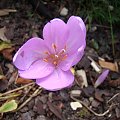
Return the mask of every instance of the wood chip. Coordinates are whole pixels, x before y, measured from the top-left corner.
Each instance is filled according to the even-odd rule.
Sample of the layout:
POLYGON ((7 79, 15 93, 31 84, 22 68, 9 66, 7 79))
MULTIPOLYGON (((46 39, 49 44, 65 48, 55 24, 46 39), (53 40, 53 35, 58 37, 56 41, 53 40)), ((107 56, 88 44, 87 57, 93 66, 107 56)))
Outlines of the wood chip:
POLYGON ((9 15, 10 12, 16 12, 18 10, 10 9, 1 9, 0 12, 0 16, 4 16, 9 15))
POLYGON ((79 97, 80 96, 82 91, 80 90, 72 90, 70 93, 71 95, 75 97, 79 97))
POLYGON ((71 102, 70 105, 73 110, 77 110, 77 108, 82 108, 82 104, 79 102, 71 102))
POLYGON ((88 59, 91 60, 91 65, 96 72, 101 73, 102 70, 101 69, 99 65, 89 56, 88 55, 88 59))
POLYGON ((82 70, 77 70, 76 73, 77 75, 82 77, 83 82, 82 83, 82 88, 83 86, 88 87, 87 77, 86 76, 86 72, 85 71, 81 69, 82 70))

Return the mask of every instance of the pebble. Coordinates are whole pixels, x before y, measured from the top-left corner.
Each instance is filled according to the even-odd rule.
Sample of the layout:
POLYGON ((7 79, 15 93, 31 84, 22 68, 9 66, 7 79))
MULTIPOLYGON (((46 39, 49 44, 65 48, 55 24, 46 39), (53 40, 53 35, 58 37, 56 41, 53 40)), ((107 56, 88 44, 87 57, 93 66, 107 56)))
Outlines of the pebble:
POLYGON ((47 120, 45 116, 43 115, 39 115, 41 116, 37 116, 36 120, 47 120))
POLYGON ((67 16, 68 14, 68 9, 65 7, 64 6, 60 12, 60 15, 63 16, 67 16))
POLYGON ((25 112, 27 113, 23 113, 21 116, 22 120, 31 120, 31 117, 29 112, 25 112))
POLYGON ((69 93, 73 96, 78 97, 80 96, 82 91, 80 90, 73 90, 69 93))

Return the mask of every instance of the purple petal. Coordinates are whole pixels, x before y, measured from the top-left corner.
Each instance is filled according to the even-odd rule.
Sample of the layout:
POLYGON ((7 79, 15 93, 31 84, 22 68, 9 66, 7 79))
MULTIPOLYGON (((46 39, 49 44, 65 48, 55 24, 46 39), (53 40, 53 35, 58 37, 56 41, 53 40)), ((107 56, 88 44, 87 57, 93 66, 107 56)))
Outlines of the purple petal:
POLYGON ((37 79, 36 82, 37 84, 46 89, 52 91, 60 90, 61 89, 69 86, 73 83, 74 79, 74 77, 72 73, 70 72, 72 71, 67 71, 65 72, 60 69, 55 69, 55 71, 51 74, 48 76, 41 79, 37 79))
POLYGON ((54 71, 54 67, 48 63, 41 60, 39 60, 35 62, 29 67, 30 68, 24 71, 19 71, 21 70, 18 71, 20 76, 24 78, 31 79, 37 79, 48 76, 50 74, 54 71))
POLYGON ((64 48, 65 46, 66 41, 68 36, 68 32, 67 25, 61 20, 56 18, 56 19, 51 20, 51 21, 44 26, 43 33, 43 37, 46 43, 49 47, 52 52, 54 52, 54 49, 52 49, 52 44, 55 44, 57 48, 57 52, 64 48))
POLYGON ((73 66, 74 58, 76 58, 77 53, 74 54, 66 56, 68 57, 63 61, 61 61, 61 64, 60 62, 59 66, 63 71, 67 71, 73 66))
POLYGON ((67 58, 63 61, 61 61, 61 64, 60 62, 59 66, 63 71, 67 71, 68 70, 74 65, 78 63, 82 57, 84 53, 84 46, 82 46, 82 47, 78 49, 78 51, 73 54, 68 54, 67 58))
POLYGON ((94 85, 95 89, 96 88, 103 82, 104 82, 104 81, 108 75, 109 71, 110 70, 104 70, 106 71, 102 71, 104 72, 99 76, 94 85))
POLYGON ((15 55, 13 59, 13 62, 16 67, 21 70, 25 70, 29 68, 29 67, 35 60, 39 59, 44 56, 45 49, 46 50, 47 50, 46 46, 44 44, 42 39, 36 37, 34 38, 33 38, 27 41, 18 51, 15 55))
POLYGON ((72 66, 76 64, 80 61, 84 54, 84 48, 82 46, 80 49, 79 47, 77 54, 72 63, 72 66))
POLYGON ((86 37, 86 28, 84 23, 82 19, 79 17, 71 16, 73 17, 70 17, 67 23, 68 28, 69 30, 69 34, 66 45, 67 45, 67 51, 72 54, 76 51, 82 46, 84 46, 85 49, 86 43, 86 39, 85 41, 86 37))

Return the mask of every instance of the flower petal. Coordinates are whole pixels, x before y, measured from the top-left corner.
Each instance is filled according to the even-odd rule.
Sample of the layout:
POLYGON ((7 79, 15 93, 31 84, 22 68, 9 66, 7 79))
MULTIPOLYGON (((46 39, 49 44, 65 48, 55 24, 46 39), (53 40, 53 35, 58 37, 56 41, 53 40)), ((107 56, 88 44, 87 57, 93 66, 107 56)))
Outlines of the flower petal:
POLYGON ((71 16, 68 21, 67 24, 69 30, 69 34, 68 39, 66 44, 67 46, 67 51, 71 53, 71 54, 78 50, 81 46, 84 46, 85 49, 86 43, 86 39, 85 41, 86 37, 86 29, 85 25, 83 21, 80 17, 72 16, 71 16))
POLYGON ((46 51, 47 49, 44 43, 43 44, 43 40, 39 38, 35 37, 36 38, 33 38, 27 41, 18 51, 15 55, 13 59, 13 62, 16 67, 21 70, 25 70, 28 69, 31 64, 36 60, 41 58, 42 57, 43 57, 45 49, 46 51))
POLYGON ((103 82, 104 82, 104 81, 108 75, 109 71, 110 70, 104 70, 102 74, 99 76, 94 85, 95 89, 96 88, 103 82))
POLYGON ((36 82, 37 84, 46 89, 52 91, 60 90, 61 89, 69 86, 73 83, 74 79, 74 77, 72 73, 70 72, 72 71, 67 71, 65 72, 60 69, 55 69, 53 73, 48 76, 41 79, 37 79, 36 82))
POLYGON ((64 49, 66 41, 68 36, 68 32, 67 25, 61 20, 56 18, 56 19, 51 20, 51 21, 44 26, 43 33, 43 37, 46 43, 46 45, 47 43, 50 49, 52 53, 53 51, 54 53, 54 49, 52 48, 52 44, 55 44, 57 48, 57 52, 58 52, 62 49, 64 49))
POLYGON ((84 54, 84 47, 83 49, 84 45, 83 47, 79 48, 75 58, 74 59, 72 63, 72 67, 73 66, 79 62, 83 56, 84 54))
POLYGON ((29 67, 30 68, 24 71, 19 71, 21 70, 18 71, 20 76, 24 78, 31 79, 36 79, 40 78, 45 77, 53 72, 54 68, 53 66, 48 63, 41 60, 39 60, 35 62, 29 67))
POLYGON ((68 54, 67 58, 63 61, 61 61, 61 64, 60 62, 59 66, 63 71, 67 71, 68 70, 73 66, 79 62, 82 57, 84 53, 84 46, 82 46, 82 47, 78 49, 78 51, 73 54, 68 54))

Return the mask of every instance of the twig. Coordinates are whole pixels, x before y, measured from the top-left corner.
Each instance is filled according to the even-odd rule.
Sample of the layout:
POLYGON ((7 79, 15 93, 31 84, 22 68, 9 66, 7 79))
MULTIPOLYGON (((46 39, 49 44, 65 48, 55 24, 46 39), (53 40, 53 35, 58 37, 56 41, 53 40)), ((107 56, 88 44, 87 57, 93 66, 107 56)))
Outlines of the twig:
POLYGON ((72 99, 78 102, 79 102, 85 107, 92 113, 95 115, 100 117, 105 115, 110 112, 110 108, 112 107, 111 105, 110 107, 108 110, 103 113, 99 114, 95 112, 90 108, 86 105, 85 104, 83 101, 79 100, 72 96, 70 96, 72 99))
POLYGON ((41 87, 40 87, 36 90, 35 91, 25 102, 22 102, 24 103, 20 105, 16 111, 20 110, 20 109, 26 105, 31 99, 41 93, 42 89, 41 91, 41 87))
POLYGON ((33 82, 31 83, 30 83, 21 87, 14 89, 2 94, 0 94, 0 97, 11 93, 22 89, 34 84, 36 83, 33 82))
POLYGON ((30 87, 24 95, 19 101, 21 101, 18 103, 22 103, 24 99, 26 96, 35 85, 36 84, 31 85, 30 87))
POLYGON ((112 98, 110 98, 107 102, 107 103, 111 102, 114 98, 118 96, 120 93, 118 93, 114 95, 113 94, 112 98))

